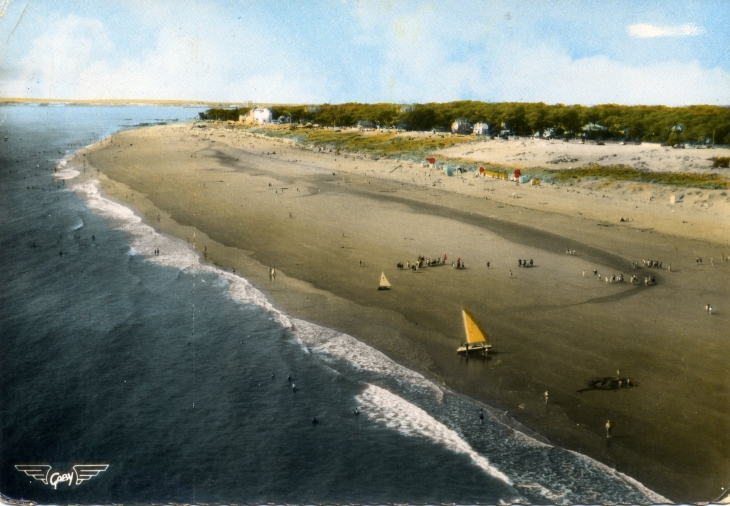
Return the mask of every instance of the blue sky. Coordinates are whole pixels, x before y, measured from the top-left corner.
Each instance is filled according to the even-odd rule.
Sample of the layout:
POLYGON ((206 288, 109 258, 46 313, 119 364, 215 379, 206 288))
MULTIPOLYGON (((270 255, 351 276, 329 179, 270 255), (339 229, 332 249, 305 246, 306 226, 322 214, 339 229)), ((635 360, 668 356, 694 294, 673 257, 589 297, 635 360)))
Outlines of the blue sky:
POLYGON ((540 101, 548 103, 605 103, 678 105, 697 104, 730 105, 730 1, 689 1, 591 2, 567 0, 422 2, 393 0, 329 1, 166 1, 0 0, 0 97, 87 99, 160 99, 294 103, 389 102, 442 102, 465 99, 489 101, 540 101))

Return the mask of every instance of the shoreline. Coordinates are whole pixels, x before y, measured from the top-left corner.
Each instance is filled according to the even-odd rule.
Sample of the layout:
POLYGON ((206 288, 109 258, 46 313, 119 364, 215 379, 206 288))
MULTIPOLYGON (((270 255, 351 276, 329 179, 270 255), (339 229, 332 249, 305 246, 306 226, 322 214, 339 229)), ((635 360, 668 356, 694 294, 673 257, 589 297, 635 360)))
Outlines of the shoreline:
MULTIPOLYGON (((414 370, 413 364, 402 364, 389 358, 396 366, 408 369, 425 380, 434 384, 441 394, 465 397, 484 408, 493 420, 504 427, 520 434, 519 438, 528 438, 535 444, 559 448, 588 461, 603 472, 627 484, 647 497, 655 504, 669 504, 667 499, 637 480, 585 454, 572 450, 562 448, 524 425, 500 409, 481 400, 470 397, 465 393, 451 388, 440 379, 423 370, 414 370)), ((181 239, 155 230, 156 235, 161 234, 167 244, 177 241, 176 246, 181 246, 198 260, 192 261, 186 267, 178 264, 178 268, 198 270, 202 272, 213 272, 230 282, 232 278, 223 266, 211 265, 204 262, 194 245, 182 243, 181 239)), ((90 192, 79 183, 71 189, 78 194, 83 194, 82 198, 88 203, 91 194, 94 200, 104 200, 131 213, 139 220, 137 224, 143 228, 155 229, 153 224, 146 221, 144 216, 137 210, 104 194, 98 187, 98 180, 90 179, 91 184, 95 186, 95 191, 90 192)), ((255 285, 234 271, 232 276, 258 291, 266 299, 267 303, 249 301, 245 299, 240 301, 255 304, 261 306, 274 316, 285 328, 294 331, 295 322, 290 321, 290 315, 275 307, 276 301, 270 298, 263 287, 255 285)), ((57 175, 57 179, 72 180, 80 175, 78 168, 64 168, 57 175)), ((102 216, 113 221, 128 221, 128 217, 123 218, 117 213, 105 213, 101 211, 102 216)), ((490 466, 490 476, 494 473, 518 488, 524 484, 513 483, 497 469, 490 466)), ((134 238, 139 238, 145 233, 141 231, 131 231, 128 226, 122 228, 134 238)), ((147 261, 159 262, 148 252, 135 251, 135 253, 144 255, 147 261)), ((301 345, 308 348, 312 345, 297 338, 301 345)), ((318 322, 305 322, 319 327, 318 322)), ((96 205, 96 213, 100 212, 100 207, 96 205)), ((296 325, 300 325, 302 321, 296 319, 296 325)), ((230 294, 232 298, 237 299, 236 295, 230 294)), ((324 329, 337 332, 337 329, 324 329)), ((163 261, 162 265, 171 266, 163 261)))
MULTIPOLYGON (((207 261, 236 268, 252 284, 259 287, 287 313, 348 333, 384 352, 397 363, 409 364, 439 379, 452 390, 487 403, 488 405, 507 408, 519 423, 543 435, 555 445, 595 458, 604 464, 611 464, 622 472, 667 495, 678 497, 679 500, 697 500, 698 489, 690 498, 688 489, 682 489, 682 485, 670 486, 669 482, 676 479, 677 471, 664 470, 658 460, 635 454, 625 443, 615 443, 611 449, 603 448, 605 442, 595 426, 609 408, 602 399, 588 401, 591 413, 580 412, 575 405, 575 394, 558 379, 539 379, 538 376, 552 376, 550 369, 540 365, 541 358, 536 357, 530 346, 538 341, 530 334, 540 328, 539 320, 528 315, 525 323, 515 323, 508 320, 531 308, 539 313, 563 312, 557 317, 550 317, 550 328, 567 342, 572 351, 576 350, 576 340, 568 337, 558 323, 571 313, 547 306, 538 295, 540 288, 552 289, 559 302, 574 307, 586 306, 585 296, 578 297, 568 290, 551 287, 553 280, 560 280, 562 284, 572 270, 588 263, 583 255, 596 259, 605 270, 626 259, 624 249, 631 249, 638 242, 647 242, 644 236, 638 241, 625 232, 617 233, 617 227, 579 232, 577 234, 552 234, 551 230, 561 229, 563 222, 584 223, 590 220, 550 214, 547 219, 537 210, 507 207, 517 218, 499 210, 507 205, 490 199, 487 211, 464 212, 475 199, 473 197, 450 194, 448 189, 429 190, 448 203, 431 204, 416 184, 404 189, 405 181, 388 181, 361 174, 350 168, 331 167, 336 172, 344 172, 341 182, 326 171, 327 161, 315 162, 311 168, 306 161, 294 171, 295 174, 283 174, 275 169, 265 170, 266 156, 282 157, 285 155, 258 155, 262 159, 242 170, 233 156, 223 151, 232 149, 225 146, 222 151, 206 139, 205 146, 185 152, 195 163, 198 156, 204 157, 207 172, 203 184, 212 184, 209 176, 222 177, 213 181, 227 181, 227 185, 233 184, 233 178, 245 178, 245 184, 236 186, 235 191, 246 189, 245 195, 250 196, 254 188, 253 202, 246 205, 246 210, 256 215, 247 225, 258 224, 256 229, 266 240, 239 229, 234 233, 204 217, 209 213, 227 215, 226 204, 203 202, 204 196, 197 199, 197 191, 203 192, 198 180, 195 186, 185 182, 167 183, 176 188, 177 198, 185 198, 189 212, 170 201, 171 196, 155 196, 150 181, 144 184, 143 172, 130 167, 137 159, 126 161, 126 172, 136 172, 126 186, 114 180, 128 178, 109 164, 119 164, 113 160, 119 150, 106 149, 103 141, 85 152, 103 163, 90 163, 92 167, 103 167, 104 173, 100 177, 103 192, 136 207, 149 223, 155 223, 155 213, 162 209, 158 229, 184 240, 194 230, 213 234, 196 235, 196 246, 207 261), (469 241, 481 242, 478 246, 458 245, 467 261, 468 271, 480 276, 505 273, 507 263, 500 259, 514 256, 511 253, 516 243, 522 251, 539 259, 536 271, 550 270, 551 281, 536 276, 529 282, 537 284, 537 290, 522 281, 532 270, 518 270, 517 287, 500 287, 504 280, 494 281, 494 288, 502 298, 514 297, 514 292, 526 301, 518 309, 511 304, 489 301, 487 314, 505 314, 506 321, 500 321, 498 325, 488 321, 496 336, 508 336, 512 330, 524 341, 511 348, 504 337, 494 338, 497 349, 507 354, 494 353, 492 360, 484 365, 500 369, 504 362, 510 362, 509 370, 497 371, 496 378, 505 387, 496 389, 479 385, 483 376, 494 372, 484 367, 476 371, 472 364, 454 366, 451 347, 458 344, 458 332, 454 332, 454 319, 444 307, 458 307, 462 301, 456 302, 460 292, 471 294, 466 300, 483 300, 484 291, 479 285, 462 276, 457 287, 452 275, 465 274, 448 269, 448 266, 425 269, 420 274, 392 272, 395 262, 415 257, 416 252, 437 244, 462 241, 469 236, 469 241), (363 269, 369 274, 372 269, 385 270, 396 290, 436 303, 432 307, 441 313, 437 317, 415 303, 382 304, 373 294, 361 295, 360 289, 369 283, 362 279, 363 269), (332 211, 329 216, 337 215, 344 222, 335 228, 320 222, 321 217, 310 206, 293 202, 277 191, 271 199, 268 182, 280 182, 282 178, 304 183, 301 186, 306 192, 299 200, 319 199, 316 204, 332 211), (354 216, 332 213, 355 207, 378 220, 404 219, 400 227, 404 232, 416 236, 399 247, 393 244, 393 236, 378 237, 379 230, 354 216), (557 253, 548 251, 557 244, 543 244, 554 235, 554 241, 570 240, 575 245, 582 239, 578 258, 564 257, 561 261, 557 253), (519 375, 532 368, 513 362, 511 354, 528 353, 534 356, 522 358, 539 371, 531 381, 520 381, 519 375), (488 271, 471 258, 478 258, 480 249, 490 249, 499 266, 488 271), (547 417, 540 411, 540 394, 544 388, 551 388, 551 410, 547 417), (341 255, 347 241, 347 247, 366 253, 365 267, 358 267, 356 256, 341 255), (600 236, 609 233, 611 239, 621 242, 617 253, 595 245, 605 241, 600 236), (275 285, 268 284, 263 266, 274 265, 280 274, 275 285), (311 249, 325 257, 316 266, 301 266, 297 261, 311 258, 311 249), (420 294, 425 286, 442 286, 446 292, 435 298, 420 294), (529 225, 537 223, 548 229, 539 237, 530 237, 531 226, 519 227, 524 220, 529 225), (293 210, 273 218, 264 215, 286 203, 293 210), (329 244, 308 244, 300 239, 310 233, 329 244), (306 230, 293 233, 282 228, 290 220, 306 230), (419 278, 438 278, 430 283, 420 283, 419 278), (299 238, 300 241, 293 250, 290 239, 299 238), (348 288, 350 278, 356 281, 357 288, 348 288), (323 277, 329 272, 334 279, 328 283, 323 277), (423 234, 420 231, 438 229, 438 233, 423 234), (565 260, 571 263, 570 269, 561 265, 565 260), (304 215, 309 225, 297 219, 304 215), (401 199, 392 193, 406 193, 401 199), (182 195, 189 195, 192 187, 193 200, 182 195), (289 238, 283 241, 277 235, 285 235, 289 238), (144 198, 137 193, 146 189, 144 198), (502 236, 511 234, 511 242, 502 236), (379 252, 380 248, 391 250, 386 253, 379 252), (337 230, 347 230, 338 237, 337 230), (241 247, 243 242, 255 247, 241 247), (333 272, 336 265, 342 273, 333 272), (193 208, 201 213, 190 213, 193 208), (681 494, 682 490, 687 490, 688 495, 681 494), (591 426, 585 422, 593 419, 591 426), (489 220, 489 212, 495 217, 489 220), (376 244, 367 245, 362 243, 373 242, 376 244)), ((590 285, 578 287, 590 295, 588 305, 617 304, 630 297, 644 297, 651 289, 597 285, 594 279, 590 285), (601 299, 610 299, 603 302, 594 302, 601 299)), ((181 144, 162 138, 156 140, 144 137, 156 129, 144 129, 114 135, 126 138, 127 134, 133 137, 131 144, 152 142, 158 146, 181 144)), ((194 164, 180 173, 180 165, 175 169, 164 173, 166 178, 183 173, 196 178, 194 164)), ((602 320, 594 312, 582 316, 592 321, 583 328, 594 330, 595 322, 602 320)), ((608 361, 593 357, 590 367, 605 367, 610 372, 608 361)), ((660 237, 652 240, 652 248, 667 253, 670 248, 662 248, 660 237)), ((558 359, 560 346, 545 350, 553 361, 558 359)), ((638 428, 628 415, 627 427, 638 428)), ((643 390, 644 386, 626 393, 630 395, 643 390)), ((669 274, 656 273, 658 278, 669 278, 669 274)), ((567 383, 581 386, 578 378, 567 383)), ((618 411, 636 408, 635 403, 618 411)), ((169 127, 167 133, 180 133, 169 127)), ((280 144, 268 141, 271 148, 280 144)), ((187 143, 194 143, 196 139, 188 138, 187 143)), ((619 427, 625 426, 620 418, 619 427)), ((647 235, 660 235, 657 231, 647 235)), ((707 489, 706 496, 713 494, 707 489)), ((484 314, 484 306, 479 311, 484 314)))

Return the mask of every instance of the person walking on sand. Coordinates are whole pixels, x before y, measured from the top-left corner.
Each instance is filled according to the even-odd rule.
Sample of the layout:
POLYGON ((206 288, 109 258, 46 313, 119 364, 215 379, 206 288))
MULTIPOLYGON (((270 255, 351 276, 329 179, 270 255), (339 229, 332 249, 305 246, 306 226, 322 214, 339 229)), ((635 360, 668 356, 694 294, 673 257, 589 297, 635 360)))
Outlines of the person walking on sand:
POLYGON ((585 277, 585 270, 582 271, 582 276, 585 277))
POLYGON ((510 277, 512 277, 512 272, 510 269, 509 272, 510 277))
POLYGON ((543 395, 546 406, 547 405, 549 397, 549 392, 547 391, 545 391, 543 395))
POLYGON ((615 424, 611 420, 607 420, 606 425, 605 423, 606 432, 606 436, 609 440, 612 436, 612 430, 615 424))
POLYGON ((488 260, 487 265, 488 270, 490 267, 490 263, 488 260))
POLYGON ((272 277, 275 281, 276 276, 276 272, 275 268, 272 267, 272 277))

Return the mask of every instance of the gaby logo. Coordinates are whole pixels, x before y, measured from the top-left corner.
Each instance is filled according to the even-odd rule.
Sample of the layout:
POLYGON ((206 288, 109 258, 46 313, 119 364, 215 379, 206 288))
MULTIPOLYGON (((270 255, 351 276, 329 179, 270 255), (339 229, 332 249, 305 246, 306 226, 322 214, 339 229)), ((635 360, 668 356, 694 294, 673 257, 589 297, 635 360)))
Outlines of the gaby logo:
POLYGON ((106 470, 110 466, 107 464, 82 464, 74 465, 71 472, 65 473, 51 472, 52 465, 39 464, 41 465, 15 465, 16 469, 37 480, 56 489, 59 484, 68 483, 69 487, 80 484, 106 470))

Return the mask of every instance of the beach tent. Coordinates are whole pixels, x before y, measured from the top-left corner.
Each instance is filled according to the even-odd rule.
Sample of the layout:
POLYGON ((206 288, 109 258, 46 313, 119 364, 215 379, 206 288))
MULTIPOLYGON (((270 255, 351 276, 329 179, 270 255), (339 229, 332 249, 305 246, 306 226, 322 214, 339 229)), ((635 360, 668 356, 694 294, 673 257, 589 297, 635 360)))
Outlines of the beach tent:
POLYGON ((436 163, 436 159, 434 158, 426 158, 426 161, 430 163, 428 164, 434 165, 436 163))
POLYGON ((516 179, 520 178, 521 173, 520 169, 515 169, 514 174, 514 179, 516 179))
POLYGON ((533 178, 531 181, 531 185, 535 186, 540 184, 540 180, 537 178, 533 178))
POLYGON ((482 174, 484 174, 485 171, 483 167, 480 167, 479 169, 479 173, 482 174))
POLYGON ((453 176, 454 172, 452 167, 449 165, 445 165, 444 167, 444 171, 447 176, 453 176))
POLYGON ((527 176, 523 175, 517 178, 520 183, 527 183, 529 179, 528 178, 527 176))
POLYGON ((670 198, 670 203, 674 204, 682 202, 683 200, 684 195, 682 194, 672 194, 670 198))

